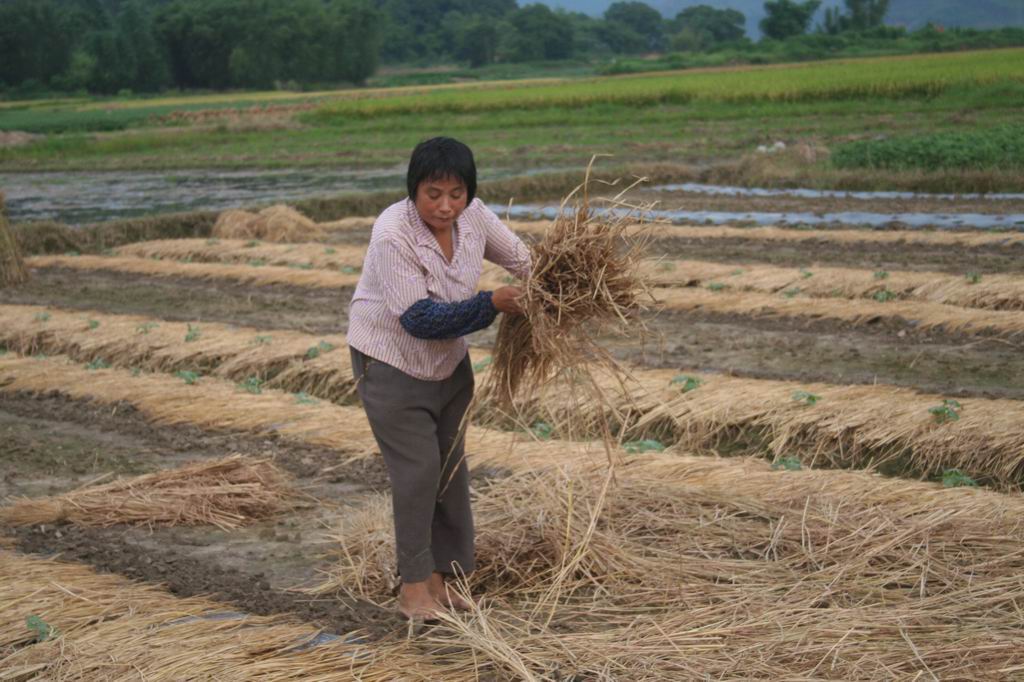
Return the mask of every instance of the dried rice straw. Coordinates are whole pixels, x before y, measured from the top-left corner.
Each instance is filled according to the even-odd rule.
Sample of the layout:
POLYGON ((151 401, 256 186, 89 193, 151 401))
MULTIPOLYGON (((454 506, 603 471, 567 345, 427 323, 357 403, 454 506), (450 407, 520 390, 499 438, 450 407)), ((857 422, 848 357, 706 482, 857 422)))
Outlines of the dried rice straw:
MULTIPOLYGON (((607 351, 593 340, 599 335, 616 334, 635 338, 645 330, 639 314, 647 309, 650 291, 639 271, 646 239, 625 233, 641 207, 627 205, 620 198, 642 178, 607 202, 622 210, 592 211, 588 192, 591 170, 589 166, 584 183, 563 200, 558 216, 542 239, 532 245, 532 270, 530 279, 522 284, 522 315, 504 316, 498 331, 488 382, 481 393, 515 413, 514 402, 519 395, 534 396, 561 382, 571 382, 577 390, 601 401, 602 390, 591 374, 598 366, 621 378, 625 373, 607 351), (582 191, 571 210, 567 205, 582 191)), ((605 429, 601 436, 609 440, 611 430, 605 429)), ((562 430, 572 431, 566 423, 562 430)))
POLYGON ((184 467, 82 488, 59 496, 36 499, 22 499, 0 510, 0 522, 14 526, 21 526, 66 521, 77 525, 107 527, 119 524, 154 526, 213 525, 227 531, 293 507, 299 498, 286 475, 268 460, 255 460, 235 455, 215 461, 195 463, 184 467))

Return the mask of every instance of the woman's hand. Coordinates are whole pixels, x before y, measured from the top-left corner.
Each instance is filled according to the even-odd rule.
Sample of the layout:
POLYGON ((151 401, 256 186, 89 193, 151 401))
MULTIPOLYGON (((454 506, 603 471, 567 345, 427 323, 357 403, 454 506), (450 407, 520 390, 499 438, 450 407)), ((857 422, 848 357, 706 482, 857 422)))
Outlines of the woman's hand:
POLYGON ((523 310, 518 299, 523 295, 523 291, 519 287, 505 286, 494 291, 492 295, 492 303, 499 312, 516 315, 522 314, 523 310))

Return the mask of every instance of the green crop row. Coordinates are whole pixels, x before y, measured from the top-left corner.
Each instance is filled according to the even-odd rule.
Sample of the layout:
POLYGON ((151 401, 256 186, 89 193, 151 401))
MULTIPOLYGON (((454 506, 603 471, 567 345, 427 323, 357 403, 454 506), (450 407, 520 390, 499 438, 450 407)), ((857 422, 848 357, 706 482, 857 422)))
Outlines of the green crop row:
POLYGON ((646 106, 667 103, 681 104, 697 100, 718 102, 811 101, 934 96, 950 88, 1005 81, 1024 81, 1024 48, 991 51, 834 61, 772 67, 746 67, 728 70, 694 71, 665 74, 598 78, 551 84, 517 85, 513 84, 469 90, 429 90, 416 94, 331 102, 307 115, 309 121, 323 123, 341 122, 352 117, 373 117, 388 114, 442 112, 480 112, 507 109, 528 109, 612 104, 646 106))
POLYGON ((914 169, 930 170, 951 169, 1005 169, 1024 168, 1024 125, 1006 125, 984 130, 971 130, 959 132, 948 132, 856 141, 840 145, 833 152, 831 161, 837 168, 867 168, 901 170, 914 169))

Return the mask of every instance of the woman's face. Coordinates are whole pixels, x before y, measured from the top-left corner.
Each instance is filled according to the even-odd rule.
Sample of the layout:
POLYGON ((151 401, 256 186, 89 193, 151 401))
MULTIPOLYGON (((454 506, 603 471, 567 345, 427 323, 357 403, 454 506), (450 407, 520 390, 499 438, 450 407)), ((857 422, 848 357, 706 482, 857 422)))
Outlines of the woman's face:
POLYGON ((418 186, 415 201, 415 205, 421 217, 427 225, 436 230, 450 230, 455 221, 467 205, 467 191, 465 185, 460 179, 449 177, 439 179, 422 181, 418 186))

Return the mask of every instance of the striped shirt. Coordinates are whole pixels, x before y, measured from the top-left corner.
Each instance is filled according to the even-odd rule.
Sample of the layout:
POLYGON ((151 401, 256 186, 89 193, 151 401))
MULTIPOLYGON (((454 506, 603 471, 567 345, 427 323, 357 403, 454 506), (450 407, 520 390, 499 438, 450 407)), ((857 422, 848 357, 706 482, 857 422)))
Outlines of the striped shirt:
POLYGON ((411 306, 422 298, 450 304, 470 298, 476 292, 485 259, 501 266, 520 279, 528 279, 530 271, 529 248, 479 199, 474 199, 459 217, 453 230, 454 254, 449 264, 433 233, 420 216, 413 201, 407 198, 385 209, 374 223, 361 275, 350 305, 348 339, 349 345, 370 357, 389 364, 418 379, 435 381, 449 378, 469 350, 465 338, 435 340, 417 339, 402 327, 399 318, 411 306))

